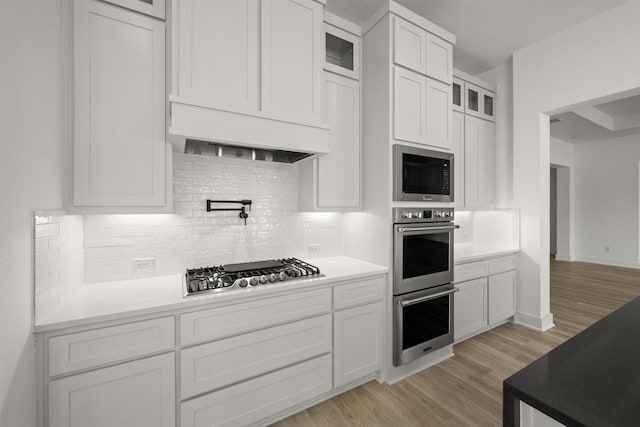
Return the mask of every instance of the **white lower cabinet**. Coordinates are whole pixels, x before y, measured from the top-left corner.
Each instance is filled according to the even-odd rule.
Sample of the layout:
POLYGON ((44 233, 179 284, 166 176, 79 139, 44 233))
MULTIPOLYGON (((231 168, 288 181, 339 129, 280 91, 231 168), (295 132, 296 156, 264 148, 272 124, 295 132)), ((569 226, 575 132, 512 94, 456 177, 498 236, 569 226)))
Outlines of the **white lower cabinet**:
POLYGON ((334 387, 338 387, 380 370, 382 366, 382 353, 383 308, 382 301, 341 311, 334 312, 334 387))
POLYGON ((454 341, 458 342, 485 331, 506 321, 515 315, 516 269, 516 255, 509 255, 455 265, 454 272, 455 286, 460 290, 455 294, 454 315, 454 341))
POLYGON ((488 290, 489 300, 489 324, 492 325, 500 322, 507 318, 512 317, 515 313, 515 291, 516 271, 510 271, 508 272, 495 275, 489 277, 489 286, 488 290))
POLYGON ((487 288, 487 278, 484 277, 455 285, 461 290, 455 294, 454 317, 454 339, 457 341, 461 339, 475 334, 480 331, 484 330, 488 325, 487 288))
POLYGON ((54 380, 49 383, 49 425, 59 427, 125 426, 138 427, 167 427, 175 425, 175 375, 174 354, 170 353, 54 380))
POLYGON ((298 289, 262 298, 247 293, 247 299, 223 305, 212 298, 212 305, 179 309, 158 319, 133 319, 121 324, 94 325, 46 332, 37 337, 43 396, 40 412, 42 426, 86 427, 99 426, 237 426, 269 423, 290 414, 307 404, 336 395, 339 386, 367 381, 382 369, 383 348, 385 275, 375 275, 305 290, 298 289))
POLYGON ((181 367, 182 399, 186 398, 248 379, 331 351, 331 315, 317 317, 220 340, 182 350, 181 355, 181 367))
POLYGON ((183 403, 181 407, 181 427, 220 426, 239 426, 253 424, 269 416, 306 401, 331 390, 331 355, 326 355, 252 379, 183 403))

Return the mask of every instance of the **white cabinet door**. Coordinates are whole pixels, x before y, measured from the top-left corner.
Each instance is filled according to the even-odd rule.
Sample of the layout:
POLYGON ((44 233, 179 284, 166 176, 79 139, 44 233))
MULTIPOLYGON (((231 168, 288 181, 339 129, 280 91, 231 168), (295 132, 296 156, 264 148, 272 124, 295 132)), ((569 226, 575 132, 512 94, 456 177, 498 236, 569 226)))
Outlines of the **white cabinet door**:
POLYGON ((459 78, 453 77, 452 90, 452 100, 453 110, 459 112, 464 113, 464 109, 465 107, 464 102, 465 86, 465 82, 459 78))
POLYGON ((329 141, 330 153, 317 159, 317 178, 318 208, 358 208, 360 204, 360 103, 359 82, 340 76, 325 72, 325 121, 329 126, 329 141))
POLYGON ((49 383, 49 425, 59 427, 125 426, 138 427, 164 427, 175 426, 175 377, 174 354, 170 353, 55 380, 49 383))
POLYGON ((515 314, 515 296, 516 270, 489 277, 488 300, 489 312, 489 324, 492 325, 507 319, 515 314))
POLYGON ((93 0, 80 0, 73 3, 74 80, 73 205, 80 207, 160 207, 166 204, 165 177, 165 25, 161 21, 105 3, 93 0))
POLYGON ((426 74, 430 77, 451 85, 453 76, 452 54, 453 46, 449 43, 431 34, 427 34, 426 45, 426 74))
POLYGON ((485 120, 495 121, 495 111, 496 107, 495 102, 495 94, 492 92, 483 89, 481 96, 482 118, 487 119, 485 120))
POLYGON ((319 122, 322 116, 322 76, 324 60, 324 39, 323 6, 313 0, 261 0, 261 34, 262 108, 264 112, 302 120, 319 122))
POLYGON ((465 116, 465 206, 470 207, 492 207, 495 203, 495 124, 475 117, 465 116))
POLYGON ((455 294, 454 311, 454 340, 457 342, 476 333, 485 329, 488 325, 487 300, 487 277, 456 284, 460 291, 455 294))
POLYGON ((427 33, 423 29, 396 16, 394 18, 394 63, 421 73, 425 74, 427 70, 427 47, 427 33))
POLYGON ((483 89, 480 87, 472 84, 466 81, 465 86, 465 93, 464 98, 465 104, 465 108, 464 112, 475 117, 482 118, 482 95, 483 89))
POLYGON ((394 139, 424 144, 426 143, 426 122, 427 116, 425 99, 427 79, 421 75, 395 66, 394 71, 394 96, 393 109, 394 121, 393 125, 394 139))
POLYGON ((463 114, 456 111, 452 113, 452 147, 454 154, 454 193, 455 207, 463 207, 465 200, 465 161, 464 138, 464 114, 463 114))
POLYGON ((380 370, 382 365, 383 306, 381 302, 336 312, 334 314, 334 387, 338 387, 380 370))
POLYGON ((451 89, 450 85, 428 78, 426 80, 426 144, 448 150, 452 149, 452 141, 451 132, 452 128, 451 89))
POLYGON ((116 4, 123 7, 164 20, 166 14, 165 7, 166 9, 166 4, 165 0, 102 0, 111 3, 116 4))
POLYGON ((179 59, 177 63, 178 87, 173 89, 175 93, 194 102, 222 109, 246 112, 257 112, 259 108, 258 103, 259 56, 258 35, 258 0, 180 0, 174 7, 177 13, 178 49, 179 59))

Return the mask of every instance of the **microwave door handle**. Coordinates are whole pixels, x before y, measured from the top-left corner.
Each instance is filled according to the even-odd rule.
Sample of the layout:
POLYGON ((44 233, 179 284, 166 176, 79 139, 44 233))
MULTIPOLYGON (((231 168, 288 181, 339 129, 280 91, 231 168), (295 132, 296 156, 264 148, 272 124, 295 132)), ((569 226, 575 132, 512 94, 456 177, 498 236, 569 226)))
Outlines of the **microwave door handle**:
POLYGON ((458 225, 452 225, 450 226, 428 227, 413 227, 415 228, 407 227, 402 227, 398 228, 398 231, 402 233, 407 232, 411 232, 415 231, 417 232, 430 231, 434 231, 449 230, 458 229, 461 227, 458 225))
POLYGON ((461 289, 457 288, 448 291, 440 292, 435 294, 422 297, 418 298, 399 302, 399 304, 403 307, 409 306, 415 304, 433 299, 443 296, 447 295, 452 294, 459 291, 461 289))

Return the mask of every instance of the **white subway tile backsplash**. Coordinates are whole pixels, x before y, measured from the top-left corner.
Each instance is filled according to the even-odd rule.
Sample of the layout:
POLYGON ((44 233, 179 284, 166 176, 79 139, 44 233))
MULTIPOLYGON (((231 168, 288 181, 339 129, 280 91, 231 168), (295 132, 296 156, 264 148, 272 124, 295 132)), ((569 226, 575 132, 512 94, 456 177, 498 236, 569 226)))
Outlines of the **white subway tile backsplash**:
MULTIPOLYGON (((293 165, 178 154, 174 154, 174 215, 94 215, 85 217, 84 226, 85 270, 85 284, 167 274, 182 273, 185 269, 197 266, 295 256, 308 259, 307 245, 320 243, 320 252, 314 256, 342 255, 342 219, 340 213, 312 214, 298 212, 298 165, 293 165), (206 199, 238 200, 250 198, 253 202, 246 227, 236 212, 206 212, 206 199), (154 271, 135 271, 133 259, 138 257, 152 257, 156 259, 154 271), (107 248, 109 252, 95 251, 107 248)), ((218 205, 235 208, 240 205, 218 205)))

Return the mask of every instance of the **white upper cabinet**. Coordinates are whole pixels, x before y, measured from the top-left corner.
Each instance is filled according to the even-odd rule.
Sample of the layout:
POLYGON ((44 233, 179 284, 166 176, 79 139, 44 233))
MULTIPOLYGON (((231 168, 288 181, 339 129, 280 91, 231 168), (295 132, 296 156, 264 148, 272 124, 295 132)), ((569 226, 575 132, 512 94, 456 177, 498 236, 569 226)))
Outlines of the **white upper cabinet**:
POLYGON ((165 23, 110 4, 92 0, 73 1, 73 124, 73 140, 72 209, 104 207, 116 208, 163 207, 167 204, 167 155, 165 144, 165 23))
POLYGON ((393 20, 394 24, 393 34, 394 38, 394 63, 421 73, 425 75, 427 68, 427 33, 421 28, 399 17, 395 16, 393 20))
POLYGON ((102 0, 111 3, 148 15, 164 20, 166 15, 165 6, 166 8, 166 0, 102 0))
POLYGON ((179 8, 178 16, 180 32, 179 61, 179 94, 195 101, 205 104, 211 104, 221 108, 258 112, 259 47, 258 42, 258 0, 181 0, 177 3, 179 8))
POLYGON ((452 84, 452 102, 453 110, 459 112, 464 113, 465 105, 464 101, 465 87, 465 82, 457 77, 453 77, 452 84))
POLYGON ((454 205, 456 208, 460 207, 464 207, 465 195, 465 148, 464 143, 465 127, 465 115, 457 111, 452 113, 452 148, 455 156, 454 173, 454 187, 455 201, 454 205))
POLYGON ((476 85, 466 82, 464 86, 465 88, 465 113, 477 117, 492 121, 495 121, 495 93, 476 85))
POLYGON ((426 45, 426 55, 427 61, 426 74, 430 77, 451 85, 453 77, 453 71, 452 58, 453 46, 449 43, 431 34, 427 34, 426 45))
POLYGON ((423 76, 417 73, 396 67, 394 70, 393 107, 393 113, 394 117, 393 130, 394 139, 424 144, 426 143, 426 121, 427 117, 426 108, 426 93, 427 79, 423 76))
POLYGON ((452 127, 451 92, 451 86, 397 66, 394 70, 393 107, 393 131, 394 139, 427 145, 448 150, 452 149, 451 133, 452 127))
POLYGON ((465 206, 486 208, 495 206, 495 166, 496 162, 495 123, 469 116, 465 116, 465 184, 464 188, 465 194, 465 206))
MULTIPOLYGON (((326 54, 324 80, 324 109, 323 120, 329 127, 329 154, 301 162, 299 168, 299 209, 303 211, 353 211, 360 210, 361 168, 360 81, 359 83, 360 37, 332 25, 325 23, 326 39, 326 54)), ((359 27, 354 27, 354 31, 359 32, 359 27)))
POLYGON ((358 209, 360 204, 360 103, 359 82, 326 72, 325 77, 325 95, 326 105, 325 109, 326 119, 330 127, 329 138, 331 153, 317 159, 318 201, 318 208, 347 208, 358 209))
POLYGON ((447 84, 428 78, 427 77, 426 82, 426 144, 428 145, 450 150, 452 149, 452 139, 451 135, 452 127, 451 92, 451 86, 447 84))
POLYGON ((328 131, 322 122, 324 45, 323 4, 314 0, 182 0, 173 2, 172 55, 171 125, 168 133, 180 137, 225 142, 233 145, 316 153, 328 153, 328 131))
POLYGON ((262 82, 262 108, 264 112, 276 114, 286 117, 296 117, 303 120, 319 121, 322 116, 322 73, 324 58, 324 38, 323 9, 322 5, 312 0, 261 0, 262 82))
POLYGON ((394 42, 393 59, 395 64, 429 76, 447 84, 451 84, 453 73, 452 56, 453 48, 452 44, 395 15, 393 19, 393 32, 394 42))
POLYGON ((325 58, 324 69, 339 74, 358 80, 360 79, 360 37, 346 31, 331 24, 325 23, 325 58))

